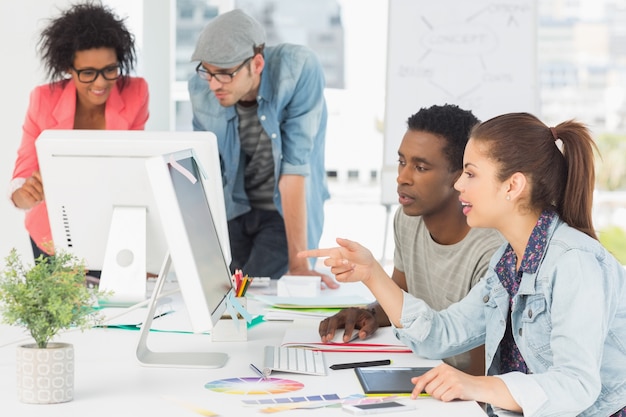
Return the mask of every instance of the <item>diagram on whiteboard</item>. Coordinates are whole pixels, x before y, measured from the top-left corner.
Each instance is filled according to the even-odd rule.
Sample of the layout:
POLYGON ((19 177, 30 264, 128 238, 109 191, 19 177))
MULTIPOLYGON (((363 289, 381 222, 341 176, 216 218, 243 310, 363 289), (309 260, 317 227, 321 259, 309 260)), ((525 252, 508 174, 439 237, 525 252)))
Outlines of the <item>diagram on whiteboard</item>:
POLYGON ((430 1, 420 0, 389 0, 388 48, 383 181, 385 180, 385 170, 390 171, 394 181, 397 162, 397 149, 406 129, 406 119, 421 108, 437 104, 455 104, 465 109, 472 110, 479 119, 484 120, 505 112, 518 111, 535 112, 537 106, 536 69, 536 6, 534 0, 500 1, 475 0, 463 2, 451 0, 430 1))
MULTIPOLYGON (((491 94, 496 93, 518 81, 523 81, 530 75, 527 71, 533 69, 514 57, 533 57, 534 45, 524 45, 531 36, 522 31, 523 15, 531 10, 529 4, 493 4, 478 5, 479 9, 475 11, 470 8, 467 16, 459 16, 458 20, 450 21, 448 13, 445 20, 432 9, 422 8, 417 16, 404 15, 405 18, 414 20, 408 24, 416 31, 417 48, 411 53, 405 51, 403 56, 398 57, 398 64, 395 68, 395 76, 401 79, 412 79, 424 89, 431 89, 432 98, 447 99, 451 102, 467 108, 474 108, 486 106, 491 94), (527 54, 523 54, 523 47, 530 48, 527 54)), ((534 60, 530 60, 529 64, 534 65, 534 60)), ((403 37, 408 33, 403 31, 403 37)))

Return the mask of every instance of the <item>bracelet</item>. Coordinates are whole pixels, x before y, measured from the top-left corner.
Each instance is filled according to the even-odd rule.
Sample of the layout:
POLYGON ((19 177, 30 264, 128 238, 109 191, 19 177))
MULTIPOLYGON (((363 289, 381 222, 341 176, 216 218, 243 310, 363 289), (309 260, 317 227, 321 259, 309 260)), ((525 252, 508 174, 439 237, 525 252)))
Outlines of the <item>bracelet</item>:
POLYGON ((21 188, 25 184, 26 180, 25 178, 17 177, 10 181, 9 188, 7 191, 7 197, 11 204, 16 208, 23 211, 27 211, 30 209, 23 209, 17 206, 13 200, 13 196, 14 192, 21 188))
POLYGON ((19 189, 25 184, 26 180, 27 179, 19 177, 11 180, 9 184, 9 188, 7 191, 7 197, 8 197, 10 201, 14 192, 19 189))

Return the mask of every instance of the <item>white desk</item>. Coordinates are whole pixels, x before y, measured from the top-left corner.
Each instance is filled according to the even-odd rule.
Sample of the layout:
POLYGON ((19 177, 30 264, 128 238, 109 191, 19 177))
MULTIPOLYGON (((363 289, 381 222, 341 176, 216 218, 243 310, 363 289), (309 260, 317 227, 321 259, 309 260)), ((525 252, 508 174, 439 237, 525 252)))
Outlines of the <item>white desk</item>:
MULTIPOLYGON (((329 371, 326 377, 281 373, 274 373, 272 377, 294 380, 304 383, 304 389, 274 396, 224 394, 204 388, 208 382, 224 378, 256 376, 249 367, 249 363, 262 364, 262 346, 269 344, 279 345, 289 322, 266 322, 249 329, 247 342, 212 342, 208 335, 199 335, 151 332, 149 342, 154 351, 169 349, 185 351, 205 350, 227 352, 230 357, 225 367, 217 369, 193 369, 144 367, 136 361, 135 353, 139 332, 114 329, 93 329, 83 333, 76 331, 62 334, 57 341, 73 343, 76 355, 74 401, 52 405, 37 405, 23 404, 17 400, 15 368, 15 344, 5 344, 25 337, 20 329, 0 325, 0 376, 0 400, 3 415, 26 417, 108 416, 192 417, 202 415, 182 406, 182 402, 226 416, 261 415, 258 407, 245 406, 241 400, 328 394, 337 394, 342 397, 363 392, 352 370, 329 371)), ((475 402, 443 403, 431 398, 420 398, 414 401, 419 409, 405 413, 380 414, 380 415, 445 416, 461 415, 468 417, 486 415, 475 402)), ((334 353, 326 352, 327 364, 391 358, 394 366, 410 366, 431 365, 436 362, 421 359, 410 353, 391 354, 385 353, 334 353)), ((307 416, 319 415, 319 410, 290 410, 277 413, 276 416, 307 416)), ((338 408, 323 408, 323 415, 345 417, 351 415, 338 408)))

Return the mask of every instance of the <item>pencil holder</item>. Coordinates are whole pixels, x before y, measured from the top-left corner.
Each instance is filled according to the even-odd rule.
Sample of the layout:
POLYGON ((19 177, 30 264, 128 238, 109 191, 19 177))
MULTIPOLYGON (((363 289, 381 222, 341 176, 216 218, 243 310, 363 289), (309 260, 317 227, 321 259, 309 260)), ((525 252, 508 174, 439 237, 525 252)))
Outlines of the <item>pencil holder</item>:
MULTIPOLYGON (((227 311, 220 319, 212 329, 211 334, 212 341, 219 342, 247 341, 247 324, 245 319, 241 314, 237 313, 237 320, 233 320, 232 316, 227 311)), ((247 307, 247 301, 245 297, 236 297, 235 299, 245 310, 247 307)))

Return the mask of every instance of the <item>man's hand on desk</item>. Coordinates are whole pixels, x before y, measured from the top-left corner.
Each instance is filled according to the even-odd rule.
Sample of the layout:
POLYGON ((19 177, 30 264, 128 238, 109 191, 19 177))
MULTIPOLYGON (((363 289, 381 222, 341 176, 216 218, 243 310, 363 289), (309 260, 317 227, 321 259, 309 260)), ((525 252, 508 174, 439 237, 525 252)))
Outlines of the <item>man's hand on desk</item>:
POLYGON ((333 340, 335 333, 338 329, 345 328, 343 338, 344 342, 349 342, 354 329, 359 329, 359 339, 363 340, 374 333, 378 329, 379 325, 374 315, 369 309, 352 307, 342 310, 336 314, 321 321, 318 328, 321 339, 324 343, 333 340))
POLYGON ((302 268, 298 269, 290 269, 287 274, 288 275, 311 276, 320 276, 322 282, 327 288, 334 289, 339 288, 339 284, 331 277, 325 274, 309 269, 302 268))

